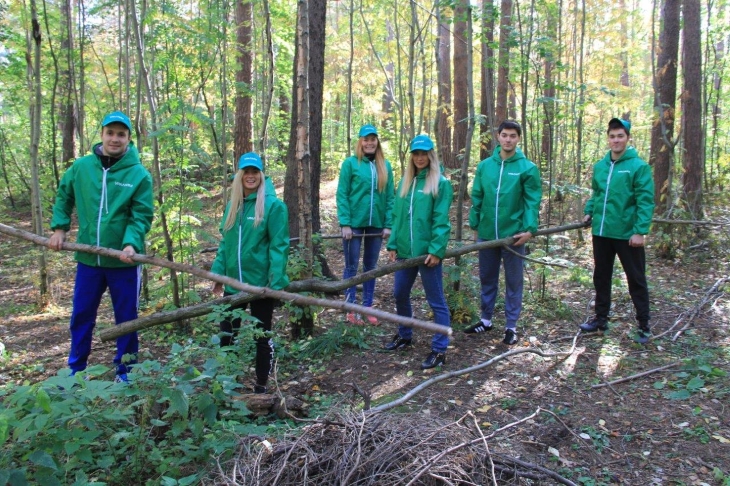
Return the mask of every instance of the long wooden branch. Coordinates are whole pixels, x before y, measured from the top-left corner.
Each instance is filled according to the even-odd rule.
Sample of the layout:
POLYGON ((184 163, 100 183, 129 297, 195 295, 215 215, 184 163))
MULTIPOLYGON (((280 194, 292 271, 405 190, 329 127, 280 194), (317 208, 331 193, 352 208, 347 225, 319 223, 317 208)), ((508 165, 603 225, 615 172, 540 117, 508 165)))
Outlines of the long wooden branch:
MULTIPOLYGON (((163 324, 206 315, 212 311, 215 306, 226 304, 233 305, 238 305, 258 299, 259 295, 242 293, 221 298, 208 302, 170 311, 156 313, 152 315, 139 318, 100 332, 100 336, 104 342, 118 337, 115 333, 122 328, 131 332, 145 329, 163 324)), ((289 292, 309 292, 337 293, 345 289, 375 278, 423 263, 425 256, 400 261, 377 268, 371 271, 359 274, 347 280, 333 281, 327 281, 312 279, 291 282, 285 290, 289 292)), ((458 248, 447 250, 444 258, 450 258, 483 249, 512 244, 515 239, 510 237, 498 240, 492 240, 462 246, 458 248)), ((32 241, 40 245, 44 245, 45 238, 6 226, 0 224, 0 232, 32 241)), ((586 227, 590 224, 581 222, 567 225, 543 229, 536 232, 535 236, 547 235, 586 227)), ((367 311, 360 310, 355 312, 379 317, 380 311, 370 308, 363 308, 367 311)), ((340 308, 338 301, 328 300, 328 307, 340 308)), ((393 314, 386 314, 391 317, 383 320, 400 323, 393 314)))
MULTIPOLYGON (((137 262, 144 263, 190 273, 197 276, 227 285, 247 293, 252 300, 268 297, 290 302, 299 305, 309 305, 340 309, 346 311, 370 315, 382 320, 448 335, 452 333, 450 328, 426 321, 397 315, 375 309, 341 301, 305 296, 283 291, 249 285, 230 278, 209 272, 194 266, 161 259, 144 255, 135 255, 132 259, 137 262)), ((62 246, 63 250, 85 252, 118 259, 122 251, 82 244, 65 242, 62 246)), ((109 341, 118 337, 145 328, 139 326, 138 320, 130 321, 100 332, 100 338, 104 341, 109 341)), ((0 224, 0 232, 12 236, 25 239, 41 246, 48 246, 48 238, 0 224)))
POLYGON ((484 369, 493 365, 503 360, 519 354, 528 353, 532 353, 542 357, 553 357, 570 356, 574 351, 579 333, 573 337, 572 347, 566 351, 546 352, 539 348, 523 347, 511 350, 496 356, 484 362, 462 369, 450 371, 433 377, 421 383, 410 390, 399 398, 379 405, 365 412, 371 414, 379 413, 396 407, 402 405, 419 393, 433 384, 452 378, 484 369))
MULTIPOLYGON (((333 293, 381 276, 393 273, 398 270, 412 267, 425 262, 426 255, 398 261, 394 263, 382 266, 370 271, 359 274, 350 279, 338 281, 327 281, 311 279, 292 282, 286 290, 298 292, 303 290, 329 293, 333 293)), ((515 238, 509 237, 496 240, 492 240, 474 243, 447 250, 443 259, 452 258, 484 249, 514 244, 515 238)), ((567 225, 542 229, 536 232, 534 236, 543 236, 587 227, 591 224, 580 222, 567 225)))

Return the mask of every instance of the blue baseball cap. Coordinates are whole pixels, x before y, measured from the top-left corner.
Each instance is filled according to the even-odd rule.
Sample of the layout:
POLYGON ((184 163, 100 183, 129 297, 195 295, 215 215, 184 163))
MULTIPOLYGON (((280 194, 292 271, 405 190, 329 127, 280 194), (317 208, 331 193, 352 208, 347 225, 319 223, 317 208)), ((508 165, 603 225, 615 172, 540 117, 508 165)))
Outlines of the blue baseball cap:
POLYGON ((428 135, 422 134, 413 138, 410 145, 410 153, 418 150, 427 151, 434 149, 434 144, 428 135))
POLYGON ((129 129, 130 133, 133 132, 132 126, 129 117, 121 111, 114 111, 105 116, 102 122, 101 126, 104 127, 111 124, 116 123, 121 123, 129 129))
POLYGON ((364 137, 370 135, 374 135, 377 137, 378 135, 376 127, 371 124, 365 124, 360 128, 358 136, 360 137, 364 137))
POLYGON ((625 129, 628 135, 629 133, 630 135, 631 127, 631 123, 630 121, 618 118, 612 118, 609 122, 608 127, 611 128, 611 125, 621 124, 625 129))
POLYGON ((263 172, 263 166, 261 157, 257 154, 253 152, 249 152, 242 155, 239 160, 238 165, 239 170, 243 170, 248 167, 253 167, 263 172))

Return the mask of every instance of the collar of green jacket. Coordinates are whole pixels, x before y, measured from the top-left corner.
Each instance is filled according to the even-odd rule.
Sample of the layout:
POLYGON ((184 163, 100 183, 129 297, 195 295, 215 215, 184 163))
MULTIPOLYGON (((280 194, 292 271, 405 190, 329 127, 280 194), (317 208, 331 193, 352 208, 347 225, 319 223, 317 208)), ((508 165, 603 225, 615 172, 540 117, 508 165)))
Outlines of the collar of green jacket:
MULTIPOLYGON (((138 151, 136 147, 132 141, 130 141, 126 152, 119 161, 113 164, 108 170, 115 172, 141 163, 138 151)), ((96 156, 99 163, 101 166, 101 160, 99 154, 101 151, 101 147, 102 143, 101 142, 94 145, 91 152, 96 156)))
MULTIPOLYGON (((505 163, 517 162, 515 161, 526 159, 525 155, 523 153, 519 147, 516 147, 515 152, 512 156, 504 160, 504 164, 505 163)), ((500 164, 502 163, 502 159, 500 155, 501 150, 501 146, 498 144, 493 153, 491 158, 496 162, 500 164)))
MULTIPOLYGON (((622 155, 619 159, 614 162, 619 163, 631 159, 638 158, 639 156, 637 150, 633 147, 627 147, 626 151, 622 155)), ((606 163, 611 164, 612 161, 611 156, 612 152, 609 150, 601 161, 606 163)))

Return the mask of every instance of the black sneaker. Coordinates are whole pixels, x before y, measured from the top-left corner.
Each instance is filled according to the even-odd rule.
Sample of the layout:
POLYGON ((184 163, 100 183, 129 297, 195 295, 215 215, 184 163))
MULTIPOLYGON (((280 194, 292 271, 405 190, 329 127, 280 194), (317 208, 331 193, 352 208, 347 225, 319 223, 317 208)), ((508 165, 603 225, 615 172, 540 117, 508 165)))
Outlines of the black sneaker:
POLYGON ((413 340, 401 338, 397 333, 393 338, 391 342, 384 345, 383 349, 389 351, 399 350, 411 346, 413 340))
POLYGON ((582 332, 589 333, 608 330, 608 324, 606 319, 597 317, 594 317, 592 320, 587 322, 580 325, 580 329, 582 332))
POLYGON ((421 364, 421 369, 425 370, 433 368, 445 364, 446 360, 445 357, 445 353, 441 353, 434 351, 432 351, 421 364))
POLYGON ((634 337, 634 341, 639 344, 647 344, 651 338, 652 334, 648 322, 640 322, 635 336, 634 337))
POLYGON ((254 384, 253 390, 255 394, 263 394, 267 393, 267 387, 264 385, 254 384))
POLYGON ((517 332, 513 329, 509 329, 509 328, 505 330, 505 336, 503 340, 503 343, 507 345, 513 345, 517 343, 518 341, 517 332))
POLYGON ((463 332, 467 334, 473 334, 480 333, 492 330, 493 326, 490 320, 488 326, 481 319, 478 322, 471 326, 466 328, 463 332))

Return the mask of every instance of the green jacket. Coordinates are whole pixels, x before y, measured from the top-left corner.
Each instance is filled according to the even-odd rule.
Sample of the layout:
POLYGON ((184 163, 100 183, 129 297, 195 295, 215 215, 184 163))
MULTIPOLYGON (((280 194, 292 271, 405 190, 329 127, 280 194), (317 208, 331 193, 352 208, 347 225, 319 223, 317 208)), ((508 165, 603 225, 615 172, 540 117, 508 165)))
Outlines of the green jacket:
MULTIPOLYGON (((94 146, 92 153, 77 159, 63 175, 56 196, 50 229, 70 230, 72 208, 76 207, 79 225, 76 242, 120 250, 130 244, 138 254, 145 254, 145 236, 151 227, 154 212, 152 178, 140 161, 139 153, 131 141, 127 151, 121 159, 108 169, 104 169, 97 152, 102 147, 100 143, 94 146)), ((75 257, 77 261, 90 266, 111 267, 127 267, 136 265, 129 265, 116 258, 105 257, 77 251, 75 257)))
POLYGON ((611 162, 611 151, 595 165, 592 180, 592 196, 586 203, 584 214, 592 216, 592 234, 609 238, 629 240, 633 234, 648 235, 654 210, 654 183, 650 166, 639 157, 635 148, 629 147, 617 161, 611 162))
POLYGON ((422 192, 429 169, 425 168, 413 179, 409 192, 405 198, 400 195, 402 179, 396 194, 394 213, 394 222, 387 246, 387 250, 396 251, 398 258, 410 258, 423 255, 430 254, 442 259, 445 253, 451 230, 449 211, 453 196, 453 190, 451 184, 444 176, 440 177, 437 197, 422 192))
POLYGON ((537 230, 542 187, 539 172, 535 164, 528 160, 518 147, 513 156, 503 161, 500 156, 500 147, 498 146, 491 157, 484 160, 478 164, 472 188, 472 205, 469 215, 469 224, 472 229, 476 230, 480 239, 491 240, 509 237, 526 231, 534 234, 537 230))
POLYGON ((383 192, 378 191, 378 175, 375 163, 365 159, 359 161, 354 155, 344 160, 341 167, 336 195, 338 221, 341 227, 347 226, 357 228, 371 227, 380 228, 392 228, 392 212, 394 201, 394 183, 391 165, 386 159, 385 164, 388 179, 383 192))
MULTIPOLYGON (((272 184, 267 176, 266 181, 266 195, 263 220, 254 228, 254 218, 257 193, 253 193, 244 199, 244 203, 233 227, 226 232, 223 227, 230 209, 230 202, 227 206, 220 227, 222 235, 217 254, 211 269, 213 273, 226 276, 251 285, 279 290, 285 288, 289 283, 286 269, 289 251, 289 236, 288 213, 286 205, 277 198, 272 184)), ((239 293, 237 289, 225 285, 226 293, 239 293)))

